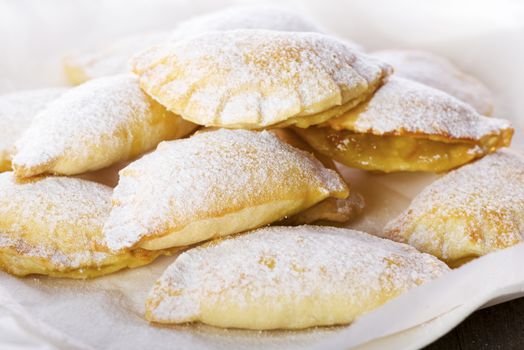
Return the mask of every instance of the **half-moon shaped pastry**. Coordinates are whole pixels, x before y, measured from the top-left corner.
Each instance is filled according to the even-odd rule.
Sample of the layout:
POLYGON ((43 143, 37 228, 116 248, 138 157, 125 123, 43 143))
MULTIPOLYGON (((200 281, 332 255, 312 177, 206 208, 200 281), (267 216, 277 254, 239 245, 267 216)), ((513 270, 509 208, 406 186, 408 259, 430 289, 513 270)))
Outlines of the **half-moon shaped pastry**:
POLYGON ((196 126, 167 111, 149 97, 140 89, 136 77, 130 74, 92 80, 65 93, 36 115, 31 125, 23 136, 16 144, 16 152, 13 158, 13 167, 17 177, 28 177, 45 173, 53 174, 72 175, 103 168, 118 162, 133 158, 155 147, 160 141, 182 137, 194 130, 196 126))
POLYGON ((104 48, 94 49, 67 56, 64 60, 64 67, 66 75, 72 84, 79 84, 87 80, 100 77, 124 73, 129 71, 128 61, 134 55, 149 47, 167 40, 176 40, 214 30, 218 31, 240 29, 264 29, 301 32, 320 32, 321 30, 316 24, 296 13, 275 6, 246 6, 244 7, 235 7, 195 17, 179 23, 173 31, 156 32, 127 37, 117 41, 104 48))
POLYGON ((396 75, 407 79, 413 80, 445 92, 470 105, 480 114, 485 115, 491 115, 493 108, 493 98, 492 94, 486 86, 476 78, 461 71, 446 58, 429 52, 410 50, 385 50, 373 53, 373 55, 389 63, 394 67, 396 75))
POLYGON ((61 88, 49 88, 47 89, 30 90, 11 93, 0 96, 0 172, 11 170, 11 160, 14 150, 14 144, 20 138, 30 125, 35 115, 44 108, 47 104, 61 95, 67 89, 61 88))
POLYGON ((451 172, 430 185, 415 197, 408 209, 386 226, 384 236, 390 239, 410 244, 421 251, 429 253, 455 266, 493 251, 511 246, 523 241, 524 223, 524 155, 508 150, 501 150, 471 164, 451 172))
POLYGON ((80 278, 89 278, 108 274, 127 267, 135 267, 147 264, 164 252, 160 251, 152 252, 139 249, 134 251, 115 254, 108 253, 102 244, 102 227, 109 214, 111 207, 111 189, 103 185, 75 178, 57 177, 37 178, 18 182, 11 171, 0 174, 0 269, 18 276, 33 274, 39 274, 57 277, 80 278))
MULTIPOLYGON (((365 206, 365 202, 363 196, 351 188, 350 195, 346 198, 338 198, 330 197, 301 212, 290 217, 286 218, 277 224, 286 225, 294 225, 311 224, 317 222, 329 222, 346 223, 356 218, 363 210, 365 206)), ((339 172, 335 164, 332 159, 316 151, 299 137, 289 128, 278 128, 269 130, 283 141, 294 147, 305 151, 311 153, 327 168, 339 172)))
POLYGON ((399 171, 422 171, 443 172, 459 166, 509 145, 514 131, 506 120, 485 117, 478 114, 472 107, 441 91, 394 75, 369 100, 344 114, 325 123, 327 127, 303 129, 294 128, 296 132, 302 137, 316 150, 350 167, 388 172, 399 171))
POLYGON ((321 123, 348 110, 371 95, 391 72, 389 66, 361 53, 346 42, 326 35, 314 33, 283 32, 264 30, 238 30, 219 32, 209 32, 183 40, 167 42, 144 51, 132 60, 133 71, 140 76, 140 84, 145 91, 168 109, 195 123, 206 126, 257 129, 272 126, 296 125, 302 127, 321 123))
POLYGON ((359 316, 376 308, 393 298, 412 288, 437 278, 449 270, 446 265, 430 255, 420 253, 411 247, 376 237, 357 231, 330 227, 306 226, 293 227, 273 226, 191 249, 180 255, 155 284, 146 301, 146 317, 149 321, 161 323, 182 323, 198 321, 215 326, 263 330, 268 329, 294 329, 352 323, 359 316))
POLYGON ((217 237, 245 231, 275 222, 304 210, 328 197, 344 198, 348 196, 348 187, 337 173, 325 167, 311 155, 288 145, 269 132, 221 129, 197 134, 188 139, 161 143, 156 151, 132 163, 120 172, 120 180, 113 194, 113 208, 104 229, 107 246, 114 251, 137 247, 153 250, 179 246, 185 246, 217 237))

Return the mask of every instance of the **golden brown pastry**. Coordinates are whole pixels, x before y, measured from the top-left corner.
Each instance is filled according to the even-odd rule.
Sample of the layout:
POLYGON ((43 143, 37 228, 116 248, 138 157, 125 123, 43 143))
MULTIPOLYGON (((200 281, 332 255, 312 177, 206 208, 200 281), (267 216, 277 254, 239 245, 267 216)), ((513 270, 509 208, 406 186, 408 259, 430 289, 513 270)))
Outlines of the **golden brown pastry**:
POLYGON ((394 75, 366 102, 340 116, 327 121, 323 127, 303 129, 295 128, 296 132, 316 150, 350 167, 388 172, 399 171, 425 171, 440 172, 449 170, 469 162, 510 144, 513 132, 509 123, 505 120, 481 116, 470 106, 439 90, 394 75))
POLYGON ((347 186, 335 171, 327 169, 311 155, 288 145, 269 132, 221 129, 197 134, 188 139, 161 143, 156 151, 132 163, 120 172, 120 181, 113 194, 113 208, 110 216, 104 227, 104 233, 108 247, 114 251, 137 247, 154 250, 187 245, 263 226, 300 212, 329 197, 345 198, 349 195, 347 186))
POLYGON ((93 49, 67 56, 64 60, 64 68, 67 77, 72 84, 80 84, 90 79, 129 72, 128 60, 134 55, 149 47, 167 40, 176 40, 210 31, 218 31, 238 29, 265 29, 300 32, 320 32, 321 30, 317 25, 300 15, 278 7, 270 6, 246 6, 244 7, 235 7, 195 17, 179 23, 173 31, 155 32, 127 37, 117 41, 103 48, 93 49))
POLYGON ((182 137, 194 130, 196 126, 167 111, 140 90, 136 77, 130 74, 96 79, 70 90, 54 101, 36 115, 31 125, 21 139, 16 144, 16 152, 13 158, 13 167, 17 177, 28 177, 40 174, 50 174, 73 175, 104 168, 118 162, 133 158, 155 147, 160 141, 182 137))
POLYGON ((294 329, 352 323, 359 316, 376 308, 406 291, 440 276, 449 270, 446 265, 430 255, 420 253, 411 247, 375 237, 362 232, 330 227, 308 226, 291 227, 273 226, 198 247, 181 254, 156 283, 148 296, 146 304, 146 317, 149 321, 161 323, 182 323, 198 321, 215 326, 263 330, 268 329, 294 329))
POLYGON ((43 89, 14 92, 0 96, 0 172, 11 170, 11 160, 14 149, 15 142, 20 138, 30 125, 34 116, 50 102, 60 96, 67 89, 63 88, 48 88, 43 89))
POLYGON ((446 58, 429 52, 413 50, 382 50, 372 54, 395 67, 395 75, 418 82, 443 91, 472 106, 480 115, 491 115, 493 108, 493 95, 485 85, 476 78, 461 71, 446 58))
POLYGON ((422 251, 429 253, 455 266, 474 258, 522 242, 524 229, 524 159, 523 154, 508 150, 501 150, 471 164, 451 172, 433 183, 416 196, 407 210, 385 227, 384 237, 409 244, 422 251))
POLYGON ((362 195, 352 189, 349 196, 344 199, 329 197, 311 207, 281 221, 277 224, 286 225, 298 225, 318 223, 324 223, 328 224, 339 223, 347 223, 352 221, 358 217, 364 210, 365 206, 365 201, 362 195))
POLYGON ((111 188, 81 179, 58 177, 37 178, 18 182, 11 171, 0 174, 0 269, 18 276, 33 274, 49 275, 54 277, 87 278, 105 275, 127 267, 135 267, 147 264, 164 252, 160 251, 151 252, 139 249, 134 251, 115 254, 108 253, 102 244, 102 227, 109 214, 111 207, 111 188))
POLYGON ((153 47, 134 57, 132 61, 133 71, 139 75, 141 87, 149 94, 168 109, 180 115, 185 119, 204 126, 257 129, 273 126, 282 127, 288 125, 303 127, 321 123, 348 110, 371 95, 382 83, 391 70, 389 66, 359 52, 348 43, 326 35, 315 33, 283 32, 264 30, 238 30, 234 31, 209 32, 183 40, 167 42, 153 47))
MULTIPOLYGON (((338 198, 330 197, 299 213, 285 219, 278 223, 284 225, 292 225, 311 224, 317 222, 346 223, 356 218, 363 210, 365 206, 365 202, 362 195, 351 189, 349 196, 346 198, 338 198)), ((282 140, 296 148, 300 149, 313 154, 326 168, 339 172, 335 164, 332 159, 322 154, 315 151, 289 128, 279 128, 270 130, 282 140)))

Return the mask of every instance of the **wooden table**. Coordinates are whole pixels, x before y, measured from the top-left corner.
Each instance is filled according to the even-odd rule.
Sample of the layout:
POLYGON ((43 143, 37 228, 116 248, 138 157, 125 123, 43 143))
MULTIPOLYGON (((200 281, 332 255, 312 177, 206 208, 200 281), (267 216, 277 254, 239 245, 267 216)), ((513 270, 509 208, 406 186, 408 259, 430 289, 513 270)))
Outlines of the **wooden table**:
POLYGON ((447 334, 429 346, 424 350, 514 350, 524 349, 524 298, 522 298, 475 312, 462 323, 447 334))

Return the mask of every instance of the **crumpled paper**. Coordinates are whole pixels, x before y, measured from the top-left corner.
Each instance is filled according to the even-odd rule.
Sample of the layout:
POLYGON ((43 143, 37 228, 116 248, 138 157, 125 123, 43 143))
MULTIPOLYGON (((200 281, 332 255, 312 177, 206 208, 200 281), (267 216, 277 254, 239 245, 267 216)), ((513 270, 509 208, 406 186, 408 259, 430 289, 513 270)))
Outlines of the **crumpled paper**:
MULTIPOLYGON (((143 318, 145 298, 151 286, 175 257, 161 258, 152 265, 88 281, 76 281, 36 277, 19 279, 0 272, 0 347, 7 349, 43 349, 66 348, 91 349, 143 349, 232 349, 293 349, 356 348, 361 349, 416 348, 429 343, 453 327, 476 309, 488 303, 524 295, 524 244, 476 260, 430 283, 415 289, 362 317, 350 326, 321 328, 298 331, 261 332, 219 329, 203 325, 151 326, 143 318)), ((524 100, 520 98, 524 80, 524 46, 523 7, 512 1, 465 1, 458 3, 450 1, 345 1, 323 0, 303 2, 290 0, 284 2, 294 10, 308 14, 337 35, 352 39, 370 50, 395 47, 427 49, 449 57, 465 70, 480 77, 496 93, 495 115, 512 120, 517 130, 513 147, 524 149, 524 141, 520 134, 524 127, 520 112, 524 111, 524 100)), ((6 54, 0 57, 0 92, 65 84, 59 61, 64 54, 79 47, 102 44, 123 35, 158 29, 170 29, 177 20, 232 3, 243 3, 252 1, 215 1, 207 0, 173 1, 78 0, 73 2, 49 0, 44 4, 36 0, 0 1, 0 41, 6 54)), ((430 174, 372 174, 356 170, 343 169, 344 176, 351 182, 353 188, 364 195, 367 204, 364 215, 348 227, 378 234, 386 222, 401 212, 418 192, 438 176, 430 174)))

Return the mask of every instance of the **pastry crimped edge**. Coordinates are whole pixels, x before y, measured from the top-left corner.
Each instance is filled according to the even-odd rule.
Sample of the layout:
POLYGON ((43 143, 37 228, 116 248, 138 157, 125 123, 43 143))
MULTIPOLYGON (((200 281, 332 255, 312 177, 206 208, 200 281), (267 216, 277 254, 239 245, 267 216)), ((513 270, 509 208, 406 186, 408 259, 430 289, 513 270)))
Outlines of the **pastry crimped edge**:
MULTIPOLYGON (((307 127, 314 124, 319 124, 352 108, 372 94, 393 71, 390 66, 370 56, 365 55, 342 41, 317 33, 296 33, 292 42, 290 33, 265 30, 237 30, 231 31, 205 33, 184 41, 153 47, 134 57, 131 62, 133 72, 140 76, 141 87, 169 110, 194 123, 205 126, 228 128, 260 129, 270 127, 283 127, 295 124, 300 127, 307 127), (194 80, 170 70, 196 69, 195 67, 183 68, 178 67, 184 60, 183 54, 191 44, 200 48, 199 43, 209 41, 213 35, 220 37, 229 36, 240 42, 251 36, 268 43, 277 42, 264 37, 279 36, 297 46, 306 45, 307 40, 315 41, 308 50, 312 50, 306 60, 319 60, 329 49, 348 61, 350 57, 353 61, 341 63, 332 58, 332 62, 322 62, 335 65, 331 67, 318 66, 300 78, 294 78, 297 82, 288 82, 280 91, 274 87, 276 82, 256 88, 244 83, 246 91, 240 91, 238 86, 230 88, 234 91, 220 90, 219 102, 212 111, 203 111, 204 106, 212 103, 202 101, 202 97, 218 77, 213 69, 210 77, 194 80), (316 100, 301 92, 304 84, 310 83, 324 74, 327 86, 322 86, 323 100, 316 100), (249 108, 252 115, 240 117, 235 109, 243 109, 246 104, 255 103, 259 106, 249 108), (268 101, 266 94, 274 95, 273 100, 287 99, 285 106, 276 106, 268 101), (279 96, 286 90, 293 90, 294 94, 288 93, 286 97, 279 96), (269 115, 266 108, 277 108, 269 115), (324 38, 323 47, 318 43, 324 38), (258 102, 250 101, 254 97, 258 102)), ((236 58, 236 52, 231 51, 223 59, 212 63, 219 66, 224 65, 230 60, 230 69, 221 69, 229 74, 254 64, 246 62, 240 63, 236 58), (244 65, 237 69, 236 65, 244 65)), ((264 64, 258 63, 260 67, 247 69, 254 79, 269 82, 271 78, 261 79, 264 64)), ((291 60, 288 53, 284 52, 282 61, 270 59, 276 66, 286 64, 290 67, 299 64, 308 66, 300 61, 285 63, 284 59, 291 60)), ((235 49, 246 55, 254 55, 254 51, 245 45, 235 49)), ((276 52, 275 48, 266 48, 260 44, 261 55, 276 52)), ((192 59, 210 60, 207 56, 192 59)), ((306 51, 305 47, 299 49, 306 51)))
POLYGON ((104 228, 105 242, 115 252, 128 248, 162 249, 177 246, 185 246, 207 240, 217 236, 233 234, 269 224, 308 208, 328 197, 345 198, 349 195, 348 186, 336 172, 326 168, 310 154, 289 145, 266 131, 255 131, 221 129, 197 134, 189 139, 166 142, 160 145, 156 151, 131 164, 120 172, 120 182, 113 195, 113 208, 104 228), (175 165, 166 163, 154 173, 157 178, 153 178, 150 167, 158 157, 165 157, 175 151, 177 155, 187 152, 185 157, 173 160, 178 164, 182 162, 202 162, 204 158, 189 158, 192 152, 199 152, 201 147, 215 147, 218 153, 202 155, 207 159, 204 166, 190 165, 189 173, 177 168, 181 172, 176 178, 183 182, 170 193, 163 193, 166 197, 161 201, 154 198, 159 209, 134 215, 139 208, 153 198, 144 198, 135 203, 138 194, 135 188, 143 182, 150 185, 150 191, 154 191, 166 177, 173 176, 172 169, 175 165), (224 147, 229 148, 244 144, 236 162, 240 168, 236 170, 221 168, 216 170, 212 162, 236 161, 228 154, 219 151, 224 147), (235 187, 249 179, 254 192, 252 196, 245 194, 236 201, 222 198, 234 195, 230 188, 223 193, 217 190, 223 186, 235 187), (208 166, 213 166, 213 171, 226 172, 227 182, 218 175, 206 180, 202 184, 194 183, 197 179, 188 175, 192 172, 210 171, 208 166), (200 196, 199 192, 208 193, 204 198, 180 197, 180 204, 189 200, 190 207, 179 204, 171 196, 186 187, 195 191, 194 196, 200 196), (275 188, 269 187, 267 177, 262 185, 261 172, 271 171, 271 184, 279 179, 287 181, 290 187, 283 187, 275 193, 275 188), (278 166, 271 154, 281 152, 279 161, 288 162, 278 166), (214 200, 208 192, 212 187, 221 200, 214 200), (249 171, 245 170, 243 160, 257 167, 249 171), (232 178, 232 170, 241 181, 232 178), (204 210, 198 206, 203 200, 204 210), (253 180, 261 187, 254 187, 253 180), (269 164, 276 166, 270 170, 269 164), (310 170, 309 177, 304 174, 310 170), (164 205, 165 200, 171 204, 164 205), (253 154, 259 154, 254 159, 253 154))
POLYGON ((522 230, 524 223, 524 156, 521 152, 509 149, 503 149, 449 173, 428 186, 415 197, 407 209, 388 223, 380 235, 386 238, 409 244, 422 251, 436 256, 451 266, 456 267, 474 259, 494 251, 512 246, 523 241, 522 230))
POLYGON ((381 305, 390 299, 409 289, 438 277, 450 269, 435 257, 417 251, 411 247, 356 231, 346 229, 305 225, 296 227, 272 226, 210 242, 182 254, 164 273, 152 288, 146 302, 146 319, 152 323, 171 324, 198 322, 220 327, 261 330, 272 329, 299 329, 316 326, 327 326, 350 323, 357 317, 381 305), (348 282, 347 288, 340 287, 348 282))

